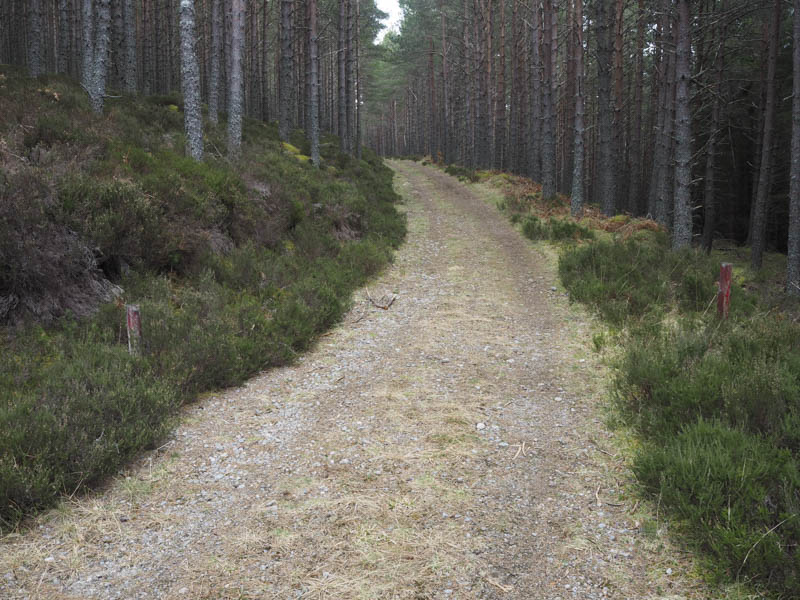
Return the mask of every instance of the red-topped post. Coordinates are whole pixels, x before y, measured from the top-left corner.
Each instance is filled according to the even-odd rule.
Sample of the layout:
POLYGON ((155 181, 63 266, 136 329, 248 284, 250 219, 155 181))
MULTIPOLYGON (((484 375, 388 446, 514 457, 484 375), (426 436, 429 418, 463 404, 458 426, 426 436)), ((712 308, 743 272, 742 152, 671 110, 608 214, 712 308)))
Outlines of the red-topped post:
POLYGON ((732 264, 728 263, 721 263, 720 274, 718 285, 719 289, 717 299, 718 315, 723 318, 727 318, 728 316, 730 305, 731 282, 732 276, 732 264))
POLYGON ((127 332, 128 334, 128 345, 130 354, 136 356, 140 354, 141 338, 141 320, 139 308, 137 305, 126 305, 127 332))

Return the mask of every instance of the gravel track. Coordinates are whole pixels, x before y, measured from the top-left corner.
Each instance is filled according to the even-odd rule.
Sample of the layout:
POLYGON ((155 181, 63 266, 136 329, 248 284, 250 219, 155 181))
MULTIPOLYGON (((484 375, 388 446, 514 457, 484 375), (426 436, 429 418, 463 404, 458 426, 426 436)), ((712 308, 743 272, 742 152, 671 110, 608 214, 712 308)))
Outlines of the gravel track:
POLYGON ((405 198, 410 234, 391 268, 368 288, 376 304, 396 298, 386 311, 375 306, 362 289, 345 319, 294 366, 268 371, 241 387, 205 396, 183 411, 178 428, 162 448, 146 456, 100 491, 68 502, 0 541, 0 598, 282 598, 524 599, 701 597, 702 591, 685 572, 692 567, 664 542, 659 524, 625 492, 629 477, 598 414, 605 373, 588 351, 591 324, 558 290, 552 260, 524 240, 489 202, 489 190, 464 185, 436 169, 395 160, 396 188, 405 198))

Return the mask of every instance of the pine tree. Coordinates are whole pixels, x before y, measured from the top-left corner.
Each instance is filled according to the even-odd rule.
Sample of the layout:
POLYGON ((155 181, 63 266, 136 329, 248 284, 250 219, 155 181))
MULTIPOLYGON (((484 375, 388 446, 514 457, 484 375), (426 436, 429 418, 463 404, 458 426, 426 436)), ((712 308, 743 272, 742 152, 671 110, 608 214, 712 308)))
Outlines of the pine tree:
POLYGON ((182 84, 184 103, 184 117, 187 153, 196 160, 201 160, 203 156, 203 142, 200 91, 200 76, 197 56, 195 46, 195 13, 194 0, 181 0, 180 9, 181 60, 182 84))

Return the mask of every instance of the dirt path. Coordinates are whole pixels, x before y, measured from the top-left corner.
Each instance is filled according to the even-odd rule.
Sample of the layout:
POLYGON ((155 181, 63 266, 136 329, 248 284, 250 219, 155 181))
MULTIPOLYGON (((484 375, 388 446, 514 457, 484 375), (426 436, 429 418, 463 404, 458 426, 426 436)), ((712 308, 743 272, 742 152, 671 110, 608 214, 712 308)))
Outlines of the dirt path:
POLYGON ((393 267, 370 287, 371 298, 398 297, 387 311, 373 307, 362 291, 347 318, 295 366, 266 373, 240 388, 212 395, 188 408, 170 441, 100 493, 73 501, 35 521, 30 531, 5 538, 0 546, 0 598, 234 598, 427 599, 646 598, 691 596, 680 572, 686 567, 653 549, 660 544, 657 527, 645 527, 621 489, 626 473, 614 458, 596 409, 602 374, 588 352, 588 326, 556 289, 554 270, 479 193, 434 169, 396 161, 397 189, 406 197, 410 234, 393 267))

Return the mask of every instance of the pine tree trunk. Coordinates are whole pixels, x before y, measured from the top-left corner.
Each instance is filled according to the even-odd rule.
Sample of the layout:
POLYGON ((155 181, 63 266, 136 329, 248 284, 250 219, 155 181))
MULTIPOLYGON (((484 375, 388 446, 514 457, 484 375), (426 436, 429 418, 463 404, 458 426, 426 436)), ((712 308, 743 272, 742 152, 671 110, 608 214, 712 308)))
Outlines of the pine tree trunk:
MULTIPOLYGON (((709 136, 706 146, 706 160, 704 180, 704 194, 703 198, 704 212, 704 221, 702 239, 702 246, 707 252, 711 252, 713 245, 713 238, 716 225, 717 215, 716 183, 715 176, 717 150, 722 108, 724 69, 724 51, 727 34, 726 28, 718 26, 715 30, 716 46, 714 96, 712 100, 712 112, 709 136)), ((720 12, 726 11, 724 1, 720 12)))
POLYGON ((92 87, 93 75, 94 49, 94 23, 93 0, 82 0, 82 58, 81 83, 85 91, 89 94, 92 87))
POLYGON ((612 46, 608 2, 600 1, 595 4, 595 21, 597 52, 598 135, 596 200, 606 216, 612 216, 616 211, 615 192, 614 119, 614 107, 611 90, 611 83, 613 52, 612 46))
POLYGON ((181 62, 182 86, 184 101, 184 120, 186 136, 186 146, 187 154, 196 160, 202 160, 203 152, 202 117, 201 109, 199 68, 195 44, 195 15, 194 0, 181 0, 180 9, 181 62))
POLYGON ((360 0, 355 0, 356 4, 356 13, 355 28, 356 32, 355 41, 356 46, 355 51, 355 84, 356 88, 355 99, 355 146, 356 158, 360 160, 362 157, 362 108, 363 98, 361 74, 360 75, 361 63, 360 36, 360 0))
POLYGON ((625 0, 616 0, 614 22, 613 65, 614 99, 613 143, 612 150, 615 160, 616 168, 614 176, 614 183, 615 211, 621 211, 625 209, 625 202, 627 198, 627 191, 625 186, 626 180, 630 173, 630 168, 625 159, 625 132, 623 112, 625 102, 624 91, 624 61, 623 57, 624 45, 624 6, 625 0))
POLYGON ((800 297, 800 0, 793 0, 793 89, 790 188, 790 211, 786 289, 789 294, 800 297))
POLYGON ((505 165, 506 159, 505 155, 506 147, 506 96, 505 73, 506 68, 505 41, 506 24, 505 17, 505 0, 500 0, 500 43, 497 70, 497 86, 495 110, 495 142, 494 165, 496 169, 502 170, 507 166, 505 165))
POLYGON ((222 49, 222 15, 221 4, 223 0, 211 0, 211 41, 210 70, 208 92, 208 113, 210 122, 215 125, 218 123, 220 85, 220 57, 222 49))
POLYGON ((677 0, 678 16, 676 59, 676 97, 675 120, 675 176, 673 232, 672 247, 677 250, 691 245, 692 239, 691 181, 691 118, 689 86, 691 76, 690 63, 691 48, 690 33, 690 17, 689 0, 677 0))
POLYGON ((319 125, 319 66, 317 20, 317 0, 309 0, 309 55, 310 69, 309 78, 310 82, 309 115, 309 134, 311 146, 311 161, 314 166, 319 167, 320 157, 319 140, 320 136, 319 125))
POLYGON ((443 117, 441 132, 443 156, 446 164, 452 161, 449 136, 450 132, 449 123, 450 119, 449 108, 449 102, 450 102, 448 89, 449 85, 448 76, 447 51, 446 24, 443 0, 439 0, 439 6, 441 22, 442 65, 443 117))
POLYGON ((43 38, 43 25, 41 0, 29 0, 28 13, 28 72, 31 77, 38 77, 44 73, 43 38))
POLYGON ((642 149, 641 138, 642 134, 643 96, 643 64, 645 16, 644 0, 638 0, 638 9, 634 82, 634 114, 630 140, 630 182, 628 190, 628 208, 635 215, 642 213, 642 149))
POLYGON ((58 43, 57 72, 63 74, 67 74, 69 70, 70 42, 71 34, 71 24, 69 16, 69 5, 68 0, 58 0, 58 43))
POLYGON ((97 15, 94 46, 94 54, 91 72, 92 73, 89 98, 92 109, 95 113, 102 113, 103 109, 109 58, 110 26, 110 0, 97 0, 97 15))
POLYGON ((530 91, 530 132, 528 137, 529 141, 529 172, 530 178, 536 181, 541 181, 542 171, 542 90, 543 86, 542 77, 542 64, 540 50, 540 45, 542 36, 541 25, 541 15, 538 2, 535 2, 532 7, 531 48, 530 73, 531 80, 530 91))
POLYGON ((781 11, 781 0, 775 0, 773 16, 768 37, 769 41, 769 50, 766 85, 767 85, 760 167, 756 200, 753 210, 753 222, 751 234, 751 267, 756 270, 761 268, 766 242, 767 207, 770 189, 772 164, 773 135, 776 99, 776 91, 775 76, 777 60, 781 11))
POLYGON ((553 13, 552 0, 544 0, 543 10, 544 24, 542 39, 543 47, 544 83, 542 92, 543 100, 542 147, 542 197, 548 199, 556 196, 556 161, 555 118, 553 96, 553 52, 552 41, 553 13))
POLYGON ((137 89, 137 51, 136 28, 136 12, 134 0, 124 0, 123 5, 124 35, 124 58, 125 62, 124 66, 123 83, 125 91, 131 94, 135 93, 137 89))
POLYGON ((578 216, 583 209, 584 199, 584 120, 584 65, 582 0, 575 0, 575 55, 575 115, 574 148, 571 207, 572 216, 578 216))
POLYGON ((231 35, 231 67, 229 76, 228 125, 228 153, 231 158, 238 159, 241 151, 243 104, 242 58, 244 38, 244 0, 231 0, 232 4, 231 35))
POLYGON ((293 87, 292 82, 293 60, 292 19, 293 0, 280 0, 281 17, 280 22, 280 41, 281 45, 280 66, 279 131, 280 140, 288 141, 291 127, 290 118, 292 110, 292 93, 293 87))
POLYGON ((338 74, 337 82, 338 86, 338 113, 337 132, 339 136, 340 148, 341 152, 347 152, 347 116, 346 73, 346 45, 347 23, 347 0, 339 0, 338 43, 338 54, 337 58, 338 74))

